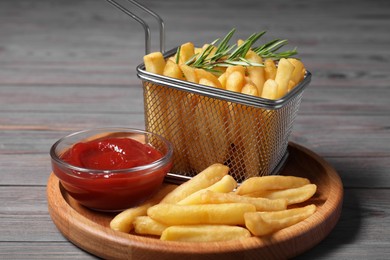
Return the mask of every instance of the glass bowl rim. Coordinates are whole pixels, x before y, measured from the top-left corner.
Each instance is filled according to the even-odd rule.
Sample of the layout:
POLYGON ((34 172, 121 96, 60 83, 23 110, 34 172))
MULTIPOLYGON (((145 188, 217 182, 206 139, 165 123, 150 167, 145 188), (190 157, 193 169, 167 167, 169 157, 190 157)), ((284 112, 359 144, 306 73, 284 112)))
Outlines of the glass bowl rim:
MULTIPOLYGON (((86 173, 92 175, 113 174, 117 173, 124 174, 128 174, 141 171, 150 170, 161 167, 165 166, 172 159, 173 151, 173 146, 171 142, 165 138, 158 134, 144 130, 133 128, 127 128, 109 127, 107 128, 99 128, 87 129, 75 132, 62 137, 58 140, 51 146, 50 153, 51 159, 57 164, 68 169, 79 172, 86 173), (127 133, 144 134, 156 136, 159 139, 167 146, 167 152, 159 159, 152 162, 148 164, 134 167, 128 168, 109 170, 93 169, 76 166, 69 163, 65 162, 57 155, 56 150, 59 144, 63 143, 66 139, 82 134, 90 132, 104 133, 105 132, 110 133, 123 132, 127 133)), ((68 176, 71 173, 65 172, 68 176)), ((147 172, 142 175, 149 174, 149 172, 147 172)), ((151 145, 151 147, 156 148, 151 145)))

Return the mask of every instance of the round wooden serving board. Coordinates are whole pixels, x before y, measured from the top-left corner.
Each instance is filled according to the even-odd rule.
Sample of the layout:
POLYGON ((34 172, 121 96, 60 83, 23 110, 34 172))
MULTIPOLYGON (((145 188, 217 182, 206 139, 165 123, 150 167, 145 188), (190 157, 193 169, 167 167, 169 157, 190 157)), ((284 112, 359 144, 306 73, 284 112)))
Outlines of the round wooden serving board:
POLYGON ((317 205, 317 211, 311 216, 305 220, 288 228, 279 231, 268 237, 253 237, 241 240, 236 240, 224 242, 198 243, 161 241, 157 238, 146 237, 114 231, 109 228, 109 222, 115 215, 92 211, 80 205, 62 189, 61 185, 55 175, 51 173, 47 187, 48 207, 52 220, 64 236, 77 246, 99 257, 111 259, 135 259, 139 260, 146 259, 179 259, 184 260, 199 259, 283 259, 292 257, 300 254, 316 245, 327 236, 336 224, 341 213, 343 194, 343 188, 341 180, 337 173, 329 164, 316 154, 305 148, 293 143, 289 143, 289 157, 281 174, 306 177, 318 187, 317 194, 306 203, 313 203, 317 205))

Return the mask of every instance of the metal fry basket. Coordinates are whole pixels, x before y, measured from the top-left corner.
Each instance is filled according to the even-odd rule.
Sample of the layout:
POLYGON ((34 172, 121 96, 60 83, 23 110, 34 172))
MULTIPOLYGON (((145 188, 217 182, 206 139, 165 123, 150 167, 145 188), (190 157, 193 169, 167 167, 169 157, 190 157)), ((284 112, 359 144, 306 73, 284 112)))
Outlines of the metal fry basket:
MULTIPOLYGON (((253 176, 260 176, 276 174, 283 165, 288 155, 288 142, 299 107, 304 89, 310 83, 311 73, 307 71, 303 81, 284 97, 277 100, 270 100, 192 83, 151 73, 145 71, 144 63, 137 66, 137 75, 142 80, 144 96, 145 126, 146 130, 162 135, 173 143, 174 149, 174 166, 169 177, 179 179, 186 179, 195 175, 213 163, 221 163, 230 167, 229 173, 239 182, 253 176)), ((165 58, 175 55, 176 49, 164 53, 162 46, 165 58)), ((164 31, 160 30, 160 43, 162 42, 164 31)), ((160 28, 164 28, 161 17, 159 18, 160 28)), ((132 3, 136 1, 127 0, 132 3)), ((150 52, 146 48, 146 53, 150 52)))

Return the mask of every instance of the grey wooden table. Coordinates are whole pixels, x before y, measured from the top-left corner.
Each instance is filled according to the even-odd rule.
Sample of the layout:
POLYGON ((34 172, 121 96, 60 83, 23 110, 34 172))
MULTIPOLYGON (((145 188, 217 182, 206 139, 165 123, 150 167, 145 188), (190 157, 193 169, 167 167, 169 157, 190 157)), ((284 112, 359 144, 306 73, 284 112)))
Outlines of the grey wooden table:
MULTIPOLYGON (((143 30, 138 24, 110 6, 103 0, 1 0, 0 8, 0 259, 94 259, 90 255, 67 241, 54 226, 47 211, 46 182, 51 171, 48 153, 51 145, 61 136, 77 130, 106 126, 144 127, 142 92, 135 70, 144 53, 143 30)), ((142 2, 161 15, 166 22, 167 50, 187 41, 203 44, 223 35, 233 27, 237 28, 237 36, 245 37, 254 32, 267 30, 266 38, 288 38, 292 47, 297 46, 301 58, 313 75, 312 83, 305 93, 291 139, 317 153, 335 167, 343 181, 345 192, 342 214, 339 222, 330 235, 317 246, 299 257, 303 259, 390 259, 390 142, 390 1, 334 1, 286 1, 212 0, 190 1, 169 0, 165 1, 146 0, 142 2)), ((153 32, 157 32, 156 22, 148 18, 153 32)), ((153 37, 152 48, 158 50, 157 37, 153 37)))

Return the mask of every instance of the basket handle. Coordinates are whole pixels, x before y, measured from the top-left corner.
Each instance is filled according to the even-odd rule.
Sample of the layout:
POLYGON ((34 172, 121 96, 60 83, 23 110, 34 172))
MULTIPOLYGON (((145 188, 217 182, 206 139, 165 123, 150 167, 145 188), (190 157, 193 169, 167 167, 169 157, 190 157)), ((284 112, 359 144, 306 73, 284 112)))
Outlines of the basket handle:
MULTIPOLYGON (((109 3, 132 18, 136 21, 142 25, 145 32, 145 54, 149 54, 151 51, 151 34, 149 25, 143 20, 141 18, 130 11, 122 5, 118 3, 114 0, 105 0, 109 3)), ((151 10, 134 0, 128 0, 126 1, 136 6, 155 18, 158 22, 159 23, 160 45, 160 50, 163 54, 165 51, 165 28, 164 23, 161 17, 157 14, 151 10)))

